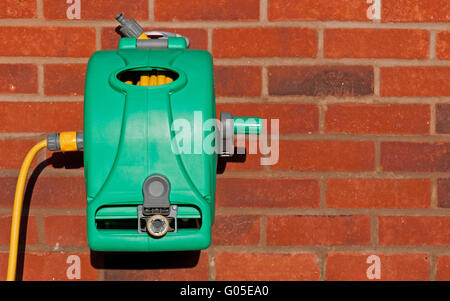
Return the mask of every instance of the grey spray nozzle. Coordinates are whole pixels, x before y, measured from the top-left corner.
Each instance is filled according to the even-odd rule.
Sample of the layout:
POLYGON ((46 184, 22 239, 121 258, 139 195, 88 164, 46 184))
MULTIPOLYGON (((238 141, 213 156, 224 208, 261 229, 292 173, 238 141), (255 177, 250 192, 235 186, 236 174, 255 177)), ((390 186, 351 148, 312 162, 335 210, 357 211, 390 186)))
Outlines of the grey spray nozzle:
POLYGON ((142 35, 144 31, 142 27, 133 19, 128 20, 122 13, 120 13, 114 18, 121 24, 120 31, 125 37, 133 37, 137 38, 142 35))

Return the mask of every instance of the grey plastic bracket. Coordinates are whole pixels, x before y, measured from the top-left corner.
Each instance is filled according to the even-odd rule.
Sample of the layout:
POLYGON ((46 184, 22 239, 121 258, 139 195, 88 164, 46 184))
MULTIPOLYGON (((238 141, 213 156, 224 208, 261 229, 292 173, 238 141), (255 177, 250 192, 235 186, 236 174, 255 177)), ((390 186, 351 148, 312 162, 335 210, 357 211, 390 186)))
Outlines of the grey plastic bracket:
POLYGON ((170 37, 175 37, 184 38, 186 42, 186 48, 189 48, 190 44, 190 42, 189 38, 180 34, 164 31, 145 31, 147 32, 143 32, 152 39, 166 40, 170 37))
POLYGON ((229 112, 220 112, 221 127, 219 143, 219 155, 222 157, 231 157, 234 153, 234 123, 232 114, 229 112))
POLYGON ((155 174, 150 176, 144 181, 143 186, 143 194, 144 198, 143 205, 143 215, 150 215, 155 214, 155 209, 168 209, 170 206, 169 195, 170 189, 170 185, 168 181, 164 176, 155 174))
MULTIPOLYGON (((169 213, 167 215, 163 215, 170 221, 168 222, 173 221, 173 228, 169 222, 169 229, 168 232, 175 233, 177 233, 177 224, 178 206, 176 205, 171 205, 169 209, 169 213)), ((138 215, 138 233, 146 233, 147 231, 146 226, 147 220, 152 216, 147 216, 143 214, 143 207, 144 206, 140 205, 137 207, 138 215)))
POLYGON ((137 39, 136 42, 136 47, 139 49, 167 49, 168 47, 168 40, 166 39, 137 39))

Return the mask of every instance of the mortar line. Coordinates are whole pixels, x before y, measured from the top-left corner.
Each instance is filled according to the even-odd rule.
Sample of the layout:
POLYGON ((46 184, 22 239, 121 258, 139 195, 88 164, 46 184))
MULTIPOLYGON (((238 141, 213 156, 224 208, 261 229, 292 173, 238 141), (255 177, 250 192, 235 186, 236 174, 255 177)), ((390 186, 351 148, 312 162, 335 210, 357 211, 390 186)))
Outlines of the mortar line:
MULTIPOLYGON (((236 97, 218 96, 216 99, 216 103, 265 103, 278 104, 282 103, 313 104, 315 105, 319 103, 326 104, 354 103, 363 104, 372 104, 387 105, 391 104, 396 105, 407 105, 411 104, 418 105, 429 105, 433 104, 446 103, 450 102, 450 97, 442 96, 444 97, 377 97, 372 95, 364 96, 346 97, 324 96, 316 96, 294 95, 287 96, 267 95, 268 96, 248 97, 236 97)), ((60 96, 52 96, 33 94, 2 94, 1 102, 83 102, 84 95, 70 96, 72 95, 60 96)))
POLYGON ((268 97, 269 95, 269 81, 268 68, 265 66, 264 65, 261 69, 261 85, 262 89, 261 93, 262 97, 268 97))
MULTIPOLYGON (((26 252, 29 253, 83 253, 89 253, 90 249, 88 246, 62 246, 57 250, 55 250, 53 246, 37 244, 29 245, 28 243, 26 247, 26 252)), ((0 246, 0 251, 8 251, 10 246, 6 245, 4 246, 0 246)))
POLYGON ((98 51, 102 49, 102 28, 100 27, 95 27, 95 31, 96 47, 96 51, 98 51))
POLYGON ((154 0, 148 0, 148 19, 150 22, 154 22, 155 20, 155 9, 154 0))
MULTIPOLYGON (((251 170, 249 171, 227 171, 225 174, 216 176, 219 179, 246 179, 250 178, 257 179, 276 179, 280 178, 307 179, 313 179, 320 180, 321 178, 344 179, 373 179, 396 180, 407 180, 420 179, 420 180, 429 179, 450 178, 450 172, 398 172, 384 171, 380 172, 372 171, 305 171, 275 170, 251 170)), ((39 177, 64 177, 68 178, 79 177, 84 177, 84 171, 82 168, 76 169, 63 169, 51 168, 50 167, 44 169, 39 177)), ((18 173, 18 169, 2 169, 0 172, 0 177, 17 177, 18 173)), ((34 169, 30 169, 30 175, 34 169)))
POLYGON ((208 256, 208 265, 209 269, 208 274, 208 280, 213 281, 217 280, 216 279, 216 255, 217 253, 214 246, 212 247, 210 247, 207 252, 208 256))
POLYGON ((435 103, 431 103, 430 106, 430 134, 433 135, 437 134, 436 132, 437 116, 436 109, 436 105, 435 103))
POLYGON ((260 218, 260 234, 259 243, 258 245, 263 248, 267 245, 267 216, 263 215, 261 215, 260 218))
POLYGON ((431 59, 436 59, 436 37, 437 35, 435 30, 430 30, 430 40, 429 57, 431 59))
MULTIPOLYGON (((372 245, 314 245, 278 246, 267 246, 266 250, 262 250, 259 246, 255 245, 224 245, 220 246, 212 246, 210 251, 214 254, 221 252, 248 253, 267 253, 288 254, 292 253, 301 254, 318 254, 322 252, 328 253, 345 252, 365 254, 369 254, 374 252, 387 255, 392 254, 432 254, 436 256, 449 255, 448 246, 417 246, 413 245, 393 246, 378 246, 374 249, 372 245)), ((89 253, 90 249, 88 246, 61 246, 56 252, 52 246, 35 244, 33 245, 27 245, 27 252, 71 253, 69 252, 80 253, 89 253)), ((9 249, 9 245, 0 245, 0 252, 7 252, 9 249)))
POLYGON ((438 198, 438 181, 436 178, 432 178, 430 182, 430 189, 431 193, 430 200, 430 208, 439 209, 438 198))
MULTIPOLYGON (((274 20, 269 22, 260 20, 254 21, 181 21, 177 22, 165 21, 153 21, 147 20, 139 20, 140 25, 144 27, 152 25, 159 27, 187 28, 189 27, 212 28, 216 27, 229 28, 243 28, 266 27, 290 27, 317 28, 321 27, 326 28, 345 28, 394 29, 442 30, 444 31, 450 28, 448 22, 408 22, 390 23, 367 21, 313 21, 307 20, 303 21, 299 20, 281 21, 274 20)), ((67 27, 116 26, 116 21, 110 18, 102 20, 78 20, 72 24, 69 20, 29 19, 31 18, 6 18, 0 20, 0 26, 54 26, 67 27)), ((43 17, 43 7, 38 7, 38 15, 43 17)))
POLYGON ((217 207, 217 215, 253 215, 276 216, 292 216, 296 215, 305 216, 329 216, 327 215, 336 216, 354 215, 375 216, 394 216, 398 217, 409 216, 436 217, 450 217, 450 211, 445 208, 440 208, 436 209, 432 208, 416 208, 418 209, 410 208, 399 209, 379 208, 261 208, 217 207))
POLYGON ((37 14, 37 20, 44 21, 45 23, 44 9, 44 5, 43 1, 45 0, 37 0, 36 4, 37 14))
POLYGON ((98 271, 98 277, 97 281, 105 281, 105 269, 100 269, 96 270, 98 271))
POLYGON ((320 250, 315 254, 317 255, 319 260, 320 276, 320 281, 326 281, 326 266, 327 254, 328 254, 326 250, 320 250))
POLYGON ((375 248, 378 246, 379 242, 379 219, 377 215, 373 215, 369 218, 371 218, 371 234, 370 232, 371 240, 371 245, 375 248))
POLYGON ((374 92, 373 92, 375 97, 380 97, 381 95, 380 90, 381 92, 381 84, 380 71, 380 67, 376 64, 374 64, 373 69, 373 74, 374 78, 373 80, 374 88, 374 92))
POLYGON ((45 96, 44 85, 44 76, 45 78, 44 65, 41 63, 37 64, 36 63, 37 69, 37 73, 38 91, 38 96, 43 97, 45 96))
POLYGON ((317 31, 318 47, 317 58, 324 58, 324 29, 322 28, 318 28, 317 31))
MULTIPOLYGON (((208 30, 207 28, 207 50, 211 53, 213 53, 213 29, 209 28, 208 30)), ((215 60, 213 57, 214 61, 214 65, 215 64, 215 60)))
POLYGON ((448 60, 429 59, 415 60, 395 58, 337 58, 301 57, 264 57, 260 58, 256 57, 224 57, 220 58, 216 57, 215 64, 227 66, 232 65, 265 66, 324 66, 328 65, 337 66, 352 66, 354 65, 370 67, 372 66, 383 67, 450 67, 450 61, 448 60))
POLYGON ((374 160, 375 172, 382 172, 381 159, 381 143, 379 140, 375 140, 374 143, 374 160))
POLYGON ((257 245, 221 245, 221 246, 210 247, 214 249, 215 254, 224 252, 243 253, 263 253, 286 254, 292 253, 299 254, 314 254, 318 255, 321 251, 326 254, 331 253, 338 253, 343 252, 348 253, 371 254, 376 253, 389 255, 390 254, 435 254, 444 255, 448 254, 448 246, 417 246, 413 245, 395 246, 378 246, 375 248, 370 245, 307 245, 285 246, 268 246, 264 249, 262 249, 257 245))
MULTIPOLYGON (((336 66, 354 66, 354 65, 370 67, 375 65, 379 67, 450 67, 450 60, 427 59, 419 60, 415 60, 388 58, 319 58, 297 57, 249 57, 227 58, 220 58, 216 57, 214 60, 215 65, 228 66, 240 65, 251 66, 264 66, 268 67, 275 66, 325 66, 329 65, 336 66)), ((34 56, 0 56, 0 63, 7 64, 33 64, 37 63, 54 64, 64 64, 87 63, 90 57, 56 57, 34 56)), ((208 29, 211 31, 214 29, 208 29)), ((212 43, 212 41, 207 43, 212 43)))
POLYGON ((442 134, 428 135, 420 134, 416 135, 410 134, 401 134, 397 135, 393 134, 352 134, 340 133, 309 134, 305 133, 303 134, 280 134, 279 136, 280 140, 284 140, 289 141, 293 140, 302 141, 307 141, 309 140, 314 141, 321 140, 325 141, 328 140, 351 141, 371 141, 375 142, 379 140, 382 142, 390 142, 394 141, 401 142, 426 142, 430 143, 437 142, 450 142, 450 135, 442 134))
POLYGON ((434 254, 430 254, 430 281, 436 281, 437 267, 437 256, 434 254))
MULTIPOLYGON (((33 215, 34 218, 36 222, 36 225, 38 237, 38 244, 46 246, 45 227, 45 221, 44 216, 39 216, 33 215)), ((31 214, 31 209, 30 212, 31 214)))
POLYGON ((328 108, 327 103, 322 100, 320 100, 317 105, 318 111, 318 120, 319 124, 318 125, 318 133, 321 134, 326 134, 326 112, 328 108))
POLYGON ((326 194, 327 180, 326 178, 322 177, 318 179, 319 185, 320 196, 319 204, 319 208, 323 208, 323 209, 327 208, 326 194))
MULTIPOLYGON (((383 217, 384 216, 392 216, 401 217, 406 216, 437 217, 450 217, 450 211, 445 208, 412 208, 398 209, 376 208, 267 208, 263 208, 217 207, 217 216, 239 216, 244 215, 257 216, 292 216, 296 215, 305 216, 335 216, 358 215, 383 217)), ((29 213, 30 216, 40 217, 51 216, 73 216, 86 217, 86 208, 36 208, 31 206, 29 213)), ((0 207, 0 214, 10 216, 12 203, 10 207, 0 207)))
POLYGON ((399 105, 407 105, 411 104, 420 105, 427 105, 435 103, 446 103, 450 102, 450 97, 442 96, 444 97, 377 97, 373 95, 348 97, 322 96, 290 95, 288 96, 269 95, 268 96, 258 97, 237 97, 218 96, 216 99, 217 103, 270 103, 274 104, 285 103, 296 103, 315 104, 319 103, 328 104, 352 103, 363 104, 373 104, 386 105, 390 104, 399 105))
POLYGON ((218 178, 260 178, 264 179, 271 178, 283 178, 312 179, 319 179, 322 177, 326 178, 345 179, 353 179, 357 178, 362 179, 376 179, 395 180, 418 179, 449 178, 450 174, 449 172, 439 172, 435 173, 425 172, 397 172, 383 171, 381 172, 371 171, 362 172, 342 171, 281 171, 271 170, 270 172, 250 171, 244 171, 240 172, 236 171, 230 171, 223 175, 219 175, 218 178))
POLYGON ((260 0, 259 15, 259 21, 264 23, 267 24, 268 24, 268 0, 260 0))

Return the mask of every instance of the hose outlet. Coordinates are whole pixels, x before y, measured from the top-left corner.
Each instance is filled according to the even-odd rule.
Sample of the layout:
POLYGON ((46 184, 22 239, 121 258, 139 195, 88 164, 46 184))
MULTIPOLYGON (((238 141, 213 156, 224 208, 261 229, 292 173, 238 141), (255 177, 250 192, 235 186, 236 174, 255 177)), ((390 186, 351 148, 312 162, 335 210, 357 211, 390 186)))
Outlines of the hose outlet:
POLYGON ((162 215, 154 215, 148 219, 147 224, 147 230, 150 235, 154 237, 161 237, 165 235, 168 232, 169 228, 169 222, 167 218, 162 215))

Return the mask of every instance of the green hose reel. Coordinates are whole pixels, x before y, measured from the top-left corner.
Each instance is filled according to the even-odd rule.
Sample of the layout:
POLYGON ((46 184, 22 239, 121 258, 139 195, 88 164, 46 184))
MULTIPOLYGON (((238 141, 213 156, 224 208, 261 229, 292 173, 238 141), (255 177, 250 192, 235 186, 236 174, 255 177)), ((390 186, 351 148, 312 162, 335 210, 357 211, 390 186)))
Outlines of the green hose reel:
POLYGON ((197 250, 207 248, 211 241, 211 227, 214 221, 216 177, 218 158, 234 155, 234 134, 259 134, 263 124, 259 118, 237 118, 226 112, 221 113, 220 126, 204 126, 206 120, 216 120, 213 65, 211 56, 206 50, 188 50, 189 40, 179 35, 163 32, 143 33, 142 27, 118 14, 117 18, 122 25, 121 31, 124 36, 120 41, 118 50, 95 52, 89 60, 86 77, 84 108, 84 158, 87 200, 87 221, 88 243, 91 249, 98 251, 160 251, 197 250), (215 151, 209 152, 202 146, 200 153, 194 143, 199 139, 215 151), (193 139, 183 140, 185 136, 179 135, 183 131, 193 139), (176 125, 178 121, 185 126, 182 131, 176 125), (200 115, 202 123, 198 125, 200 115))

